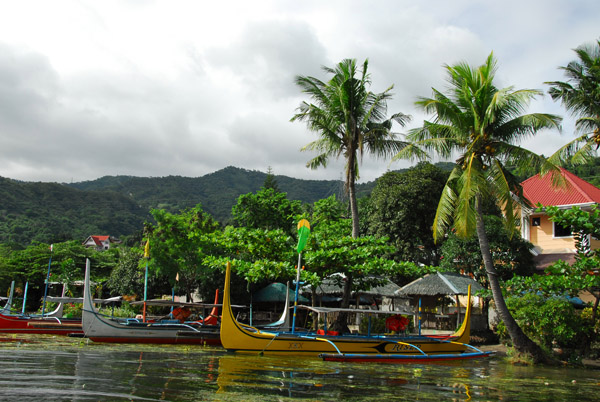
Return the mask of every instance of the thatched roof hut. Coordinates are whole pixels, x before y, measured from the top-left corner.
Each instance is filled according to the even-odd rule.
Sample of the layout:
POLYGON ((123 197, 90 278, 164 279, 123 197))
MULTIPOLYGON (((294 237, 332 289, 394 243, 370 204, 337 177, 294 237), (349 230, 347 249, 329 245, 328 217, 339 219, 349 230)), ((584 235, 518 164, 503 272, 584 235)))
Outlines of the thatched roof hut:
MULTIPOLYGON (((354 295, 365 295, 385 297, 402 297, 395 294, 400 288, 400 287, 386 278, 367 278, 367 281, 378 283, 380 285, 374 285, 368 290, 362 290, 357 292, 353 292, 354 295)), ((341 296, 343 292, 343 281, 346 279, 340 275, 332 275, 331 277, 324 279, 322 283, 316 288, 316 294, 320 296, 322 295, 333 296, 341 296)), ((311 292, 313 288, 309 285, 303 288, 303 292, 311 292)))
MULTIPOLYGON (((386 278, 369 277, 363 280, 373 285, 367 290, 353 291, 351 298, 356 301, 356 306, 361 305, 375 305, 380 309, 382 303, 390 306, 392 310, 394 305, 392 299, 403 299, 407 297, 396 295, 400 287, 386 278)), ((325 279, 315 290, 315 294, 320 304, 336 305, 340 303, 343 292, 344 275, 339 274, 335 274, 325 279)), ((301 289, 306 296, 312 294, 312 287, 309 284, 301 289)))
POLYGON ((429 274, 410 283, 404 286, 395 292, 395 296, 436 296, 467 295, 468 289, 468 285, 471 285, 471 290, 472 294, 484 288, 480 284, 469 276, 448 272, 438 272, 434 274, 429 274))
POLYGON ((438 272, 434 274, 429 274, 410 283, 404 286, 399 290, 395 292, 396 296, 412 297, 414 306, 422 302, 423 311, 422 318, 424 325, 434 325, 437 327, 451 323, 442 323, 439 321, 450 321, 448 314, 444 312, 444 306, 447 304, 442 301, 447 297, 454 297, 456 301, 456 318, 457 326, 460 321, 461 311, 459 296, 468 294, 468 286, 471 285, 471 294, 483 289, 481 285, 469 276, 447 272, 438 272), (438 307, 442 303, 442 310, 440 311, 438 307))

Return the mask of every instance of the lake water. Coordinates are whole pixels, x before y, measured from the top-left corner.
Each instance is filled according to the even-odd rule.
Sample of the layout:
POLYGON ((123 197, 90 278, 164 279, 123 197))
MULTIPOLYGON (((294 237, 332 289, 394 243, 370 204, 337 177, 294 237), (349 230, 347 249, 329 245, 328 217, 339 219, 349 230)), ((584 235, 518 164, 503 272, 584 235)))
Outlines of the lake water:
POLYGON ((404 365, 358 364, 323 362, 317 359, 247 356, 230 354, 219 348, 191 346, 160 346, 97 344, 85 339, 45 336, 0 335, 0 401, 269 401, 340 401, 344 400, 361 401, 403 400, 417 401, 600 401, 600 370, 514 366, 497 357, 479 360, 454 362, 450 364, 404 365))

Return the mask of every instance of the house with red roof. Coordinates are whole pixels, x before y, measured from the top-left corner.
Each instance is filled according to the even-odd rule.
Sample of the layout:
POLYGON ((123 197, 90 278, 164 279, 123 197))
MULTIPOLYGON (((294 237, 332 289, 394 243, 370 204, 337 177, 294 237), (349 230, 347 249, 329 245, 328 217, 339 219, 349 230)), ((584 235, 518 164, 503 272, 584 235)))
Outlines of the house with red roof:
POLYGON ((94 247, 98 251, 108 250, 112 244, 117 244, 122 242, 118 239, 109 235, 103 236, 93 235, 90 236, 82 243, 84 247, 89 248, 94 247))
MULTIPOLYGON (((576 250, 574 236, 569 227, 564 227, 549 220, 548 216, 541 212, 535 212, 535 206, 533 209, 523 208, 521 219, 521 233, 523 238, 529 241, 535 246, 534 251, 537 269, 543 269, 555 261, 560 260, 573 262, 576 250)), ((539 203, 545 206, 555 206, 566 209, 577 206, 584 210, 590 209, 592 205, 600 204, 600 189, 565 169, 561 168, 561 172, 566 181, 567 186, 563 188, 557 188, 552 185, 550 173, 544 176, 536 175, 522 182, 523 194, 534 206, 539 203)), ((591 238, 589 243, 593 249, 600 248, 600 240, 591 238)))

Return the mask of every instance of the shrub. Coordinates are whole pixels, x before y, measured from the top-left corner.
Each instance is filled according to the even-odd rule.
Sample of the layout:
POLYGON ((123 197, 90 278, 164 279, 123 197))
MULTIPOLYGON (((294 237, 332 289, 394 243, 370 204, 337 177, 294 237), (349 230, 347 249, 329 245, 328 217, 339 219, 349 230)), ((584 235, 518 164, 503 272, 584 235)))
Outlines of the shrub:
MULTIPOLYGON (((526 335, 538 342, 541 346, 547 349, 554 347, 569 348, 573 349, 585 347, 590 338, 590 326, 585 324, 584 319, 577 313, 572 305, 566 299, 553 297, 547 298, 532 293, 528 293, 520 297, 510 297, 506 299, 507 305, 513 316, 526 335)), ((504 339, 508 338, 504 323, 499 323, 497 330, 500 337, 504 339)))

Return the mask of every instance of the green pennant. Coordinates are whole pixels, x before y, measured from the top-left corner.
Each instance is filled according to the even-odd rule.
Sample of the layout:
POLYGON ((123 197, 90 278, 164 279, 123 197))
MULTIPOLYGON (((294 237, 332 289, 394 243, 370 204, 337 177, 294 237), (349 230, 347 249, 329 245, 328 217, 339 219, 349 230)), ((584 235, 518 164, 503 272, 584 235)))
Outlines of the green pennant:
POLYGON ((308 238, 310 234, 310 225, 308 221, 309 220, 303 219, 299 221, 298 226, 298 241, 297 252, 300 253, 302 252, 306 245, 308 238))

